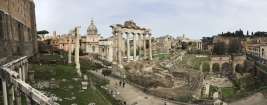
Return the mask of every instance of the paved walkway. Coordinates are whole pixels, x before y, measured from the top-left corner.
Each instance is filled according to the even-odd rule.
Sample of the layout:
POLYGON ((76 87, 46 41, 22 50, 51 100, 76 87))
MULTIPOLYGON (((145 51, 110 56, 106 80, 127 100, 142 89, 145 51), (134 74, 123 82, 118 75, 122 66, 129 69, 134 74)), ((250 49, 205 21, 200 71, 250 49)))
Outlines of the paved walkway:
MULTIPOLYGON (((119 82, 120 80, 116 78, 106 76, 105 78, 108 78, 110 80, 110 84, 108 88, 112 88, 110 89, 117 91, 115 92, 119 92, 119 95, 114 96, 116 97, 116 98, 121 100, 126 101, 127 105, 164 105, 164 104, 166 101, 167 105, 178 105, 180 104, 168 102, 163 99, 157 98, 153 96, 143 93, 143 90, 140 89, 130 84, 126 83, 124 88, 119 86, 119 82), (118 87, 117 85, 117 89, 115 85, 117 81, 118 87)), ((103 71, 94 72, 93 70, 92 73, 103 76, 101 73, 103 71)))
POLYGON ((259 93, 256 93, 251 96, 247 98, 242 99, 234 102, 229 103, 228 105, 267 105, 267 101, 261 92, 257 92, 259 93))

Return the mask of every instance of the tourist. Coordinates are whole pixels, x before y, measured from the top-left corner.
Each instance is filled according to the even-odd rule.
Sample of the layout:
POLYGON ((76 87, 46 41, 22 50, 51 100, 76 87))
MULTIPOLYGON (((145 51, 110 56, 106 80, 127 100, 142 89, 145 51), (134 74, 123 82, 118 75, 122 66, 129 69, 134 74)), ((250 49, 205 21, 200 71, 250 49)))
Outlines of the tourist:
POLYGON ((121 84, 122 82, 120 81, 119 83, 121 88, 121 84))
POLYGON ((124 101, 124 105, 126 105, 126 101, 124 101))
POLYGON ((115 87, 117 88, 117 83, 116 81, 115 87))
POLYGON ((123 82, 123 89, 125 85, 125 82, 123 82))

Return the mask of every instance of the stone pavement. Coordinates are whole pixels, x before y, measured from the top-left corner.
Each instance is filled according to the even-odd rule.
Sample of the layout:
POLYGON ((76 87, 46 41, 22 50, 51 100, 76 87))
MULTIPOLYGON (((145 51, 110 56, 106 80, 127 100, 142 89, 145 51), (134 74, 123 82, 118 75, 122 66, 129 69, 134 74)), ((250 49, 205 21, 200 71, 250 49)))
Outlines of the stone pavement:
POLYGON ((232 102, 227 105, 267 105, 267 101, 261 92, 257 92, 259 93, 256 93, 251 96, 247 98, 244 98, 240 100, 233 102, 232 102))
MULTIPOLYGON (((110 81, 110 83, 108 88, 110 88, 114 91, 119 92, 119 95, 116 95, 115 98, 118 99, 125 101, 127 105, 164 105, 164 102, 168 103, 166 104, 169 105, 178 105, 180 104, 176 103, 169 102, 163 99, 154 97, 154 96, 149 95, 145 93, 143 93, 143 90, 136 87, 130 84, 126 83, 124 88, 119 86, 119 79, 107 76, 104 78, 108 78, 110 81), (117 81, 117 89, 115 85, 117 81)), ((92 73, 103 76, 101 73, 103 71, 94 72, 93 70, 92 73)))

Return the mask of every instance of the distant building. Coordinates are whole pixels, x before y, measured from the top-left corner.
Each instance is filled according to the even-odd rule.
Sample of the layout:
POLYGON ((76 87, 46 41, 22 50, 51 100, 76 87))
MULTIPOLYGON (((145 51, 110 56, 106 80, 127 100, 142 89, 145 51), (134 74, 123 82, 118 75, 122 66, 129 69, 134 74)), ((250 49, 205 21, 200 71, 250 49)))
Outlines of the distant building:
POLYGON ((113 39, 114 38, 110 37, 105 39, 100 39, 98 45, 99 49, 98 47, 99 50, 98 57, 99 58, 103 60, 107 60, 106 61, 112 62, 113 58, 113 45, 112 47, 113 43, 113 39))
POLYGON ((165 36, 163 36, 156 38, 156 48, 158 52, 169 52, 169 50, 171 50, 172 41, 175 39, 171 36, 167 35, 165 36))
POLYGON ((93 22, 93 20, 91 20, 91 24, 89 26, 87 30, 87 34, 86 35, 82 37, 82 50, 87 53, 98 53, 99 49, 98 48, 99 40, 103 38, 99 33, 98 35, 98 31, 96 27, 93 22))
POLYGON ((247 54, 248 54, 258 57, 265 59, 267 59, 267 45, 265 44, 250 44, 249 46, 248 44, 247 50, 247 54))

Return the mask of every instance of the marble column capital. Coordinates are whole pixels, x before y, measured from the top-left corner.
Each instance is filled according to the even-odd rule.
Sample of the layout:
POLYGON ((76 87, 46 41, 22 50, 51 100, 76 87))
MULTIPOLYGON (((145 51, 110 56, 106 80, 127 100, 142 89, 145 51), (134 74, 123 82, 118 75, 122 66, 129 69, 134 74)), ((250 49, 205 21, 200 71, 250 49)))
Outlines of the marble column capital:
POLYGON ((146 33, 142 33, 143 36, 146 36, 146 33))

